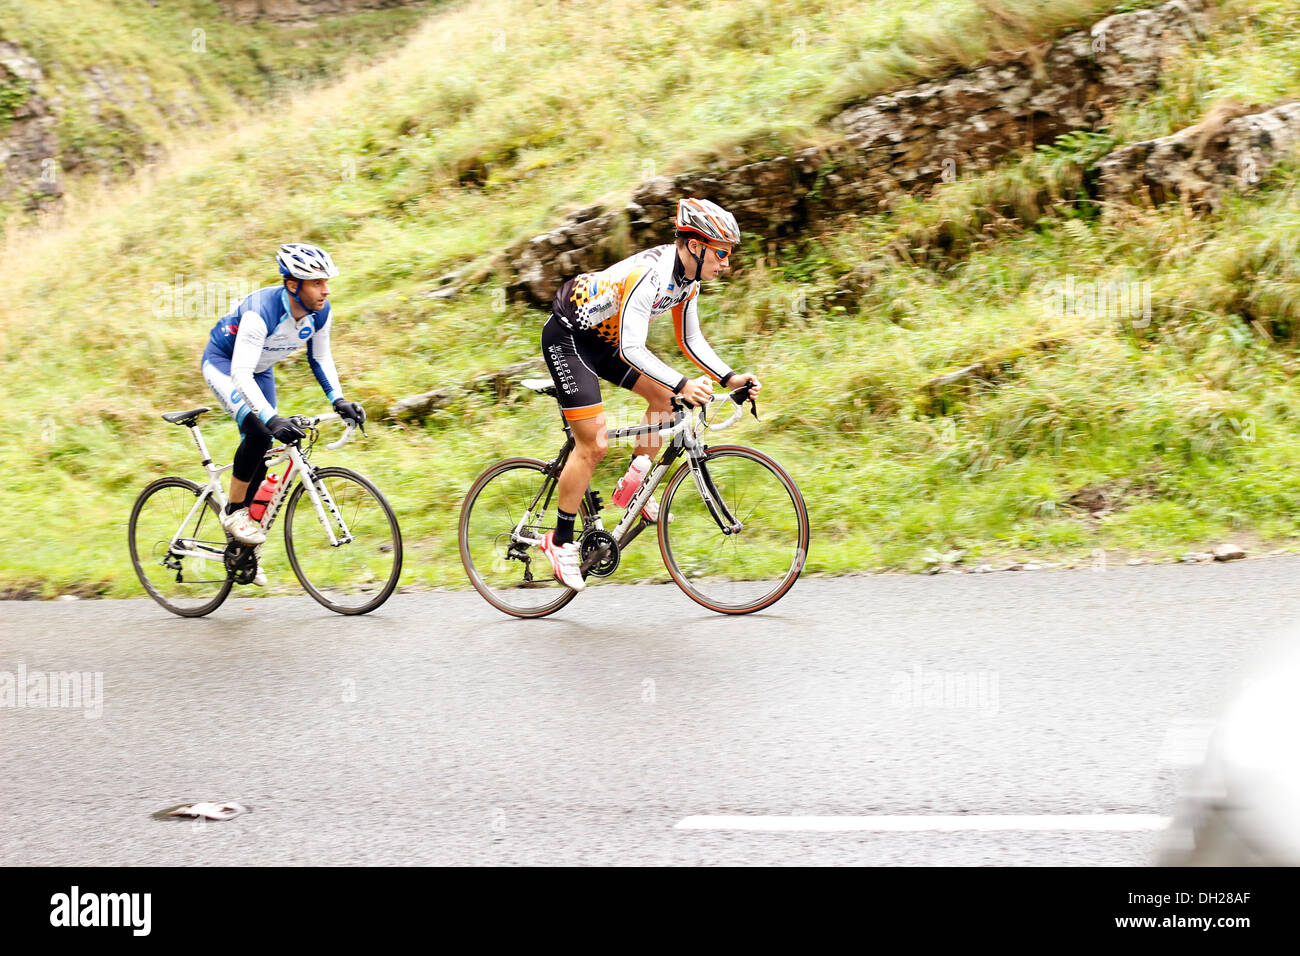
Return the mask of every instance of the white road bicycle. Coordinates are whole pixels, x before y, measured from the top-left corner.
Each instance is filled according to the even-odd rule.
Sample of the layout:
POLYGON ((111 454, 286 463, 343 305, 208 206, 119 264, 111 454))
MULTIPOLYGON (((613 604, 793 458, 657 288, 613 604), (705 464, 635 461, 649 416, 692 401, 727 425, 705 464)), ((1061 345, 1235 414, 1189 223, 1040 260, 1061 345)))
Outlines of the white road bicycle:
MULTIPOLYGON (((269 533, 284 504, 284 542, 289 562, 302 587, 325 608, 344 615, 364 614, 382 605, 395 590, 402 564, 402 543, 397 520, 388 502, 370 480, 346 467, 315 467, 308 461, 321 423, 340 420, 334 412, 309 417, 295 416, 288 419, 306 432, 306 439, 271 449, 267 454, 268 468, 286 459, 290 463, 260 522, 269 533)), ((129 544, 134 570, 145 589, 160 605, 179 616, 200 617, 217 609, 236 584, 250 584, 257 573, 260 548, 243 545, 229 537, 219 522, 228 500, 219 477, 233 465, 215 466, 197 425, 199 417, 211 409, 205 407, 163 414, 164 421, 189 427, 207 475, 205 485, 175 475, 151 482, 136 499, 129 521, 129 544)), ((349 422, 343 436, 326 447, 340 449, 351 437, 356 426, 349 422)))

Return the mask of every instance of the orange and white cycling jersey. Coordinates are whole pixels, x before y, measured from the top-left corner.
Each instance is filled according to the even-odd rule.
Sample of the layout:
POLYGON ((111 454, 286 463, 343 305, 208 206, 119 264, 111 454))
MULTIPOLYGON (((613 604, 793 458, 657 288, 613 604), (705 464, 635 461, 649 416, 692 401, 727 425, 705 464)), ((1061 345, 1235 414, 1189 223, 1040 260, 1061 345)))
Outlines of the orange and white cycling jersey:
POLYGON ((725 384, 732 373, 711 348, 701 332, 696 305, 700 282, 686 279, 675 245, 665 244, 642 251, 599 272, 581 274, 567 281, 555 295, 552 311, 567 330, 593 335, 614 349, 625 362, 676 393, 688 379, 654 356, 646 346, 650 319, 671 311, 678 343, 687 356, 714 379, 725 384))

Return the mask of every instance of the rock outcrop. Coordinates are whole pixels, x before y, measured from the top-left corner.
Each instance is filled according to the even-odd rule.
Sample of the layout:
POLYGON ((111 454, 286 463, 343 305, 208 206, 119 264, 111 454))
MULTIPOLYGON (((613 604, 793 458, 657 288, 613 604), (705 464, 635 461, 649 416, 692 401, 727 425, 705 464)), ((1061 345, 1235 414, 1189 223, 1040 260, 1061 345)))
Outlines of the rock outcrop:
POLYGON ((437 388, 399 400, 385 410, 385 418, 391 420, 420 422, 437 410, 448 407, 473 394, 482 394, 490 396, 497 403, 514 390, 522 379, 531 375, 544 374, 544 360, 539 356, 479 375, 458 385, 437 388))
POLYGON ((1218 209, 1226 191, 1249 188, 1259 182, 1277 162, 1294 155, 1300 144, 1300 102, 1291 102, 1264 109, 1226 102, 1211 112, 1201 123, 1166 137, 1132 144, 1114 151, 1099 163, 1101 196, 1110 202, 1131 202, 1159 204, 1176 199, 1200 210, 1218 209))
POLYGON ((307 22, 329 17, 343 16, 368 10, 402 6, 418 5, 429 0, 219 0, 221 6, 230 18, 240 21, 267 20, 287 24, 307 22))
POLYGON ((38 91, 44 77, 39 64, 14 43, 0 39, 0 166, 3 170, 0 180, 0 204, 19 198, 28 208, 36 208, 55 201, 63 194, 57 161, 58 143, 54 130, 55 121, 47 104, 38 91))
POLYGON ((506 249, 507 286, 513 296, 544 307, 567 276, 605 265, 621 250, 669 240, 677 198, 691 194, 716 201, 733 211, 745 232, 773 239, 815 228, 844 214, 878 211, 896 196, 987 169, 1009 151, 1051 141, 1064 132, 1099 128, 1114 108, 1154 90, 1167 56, 1207 32, 1210 0, 1174 0, 1159 7, 1106 17, 1087 31, 1072 33, 1042 48, 1003 56, 993 63, 850 105, 830 122, 839 139, 832 146, 746 163, 659 177, 641 183, 625 208, 589 207, 569 216, 559 228, 506 249))

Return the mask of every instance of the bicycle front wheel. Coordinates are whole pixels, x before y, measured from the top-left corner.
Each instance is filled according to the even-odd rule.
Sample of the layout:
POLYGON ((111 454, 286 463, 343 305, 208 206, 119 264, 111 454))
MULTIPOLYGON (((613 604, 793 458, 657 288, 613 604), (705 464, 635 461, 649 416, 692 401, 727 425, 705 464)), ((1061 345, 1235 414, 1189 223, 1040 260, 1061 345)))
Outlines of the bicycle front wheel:
POLYGON ((131 559, 138 578, 148 594, 164 608, 178 616, 199 617, 214 611, 229 595, 232 585, 225 568, 224 558, 227 536, 221 525, 218 506, 210 496, 195 508, 203 489, 195 482, 178 477, 155 480, 144 489, 134 504, 129 521, 128 534, 131 559))
POLYGON ((310 479, 320 499, 319 512, 307 491, 304 477, 293 491, 285 509, 285 543, 289 562, 300 583, 314 599, 333 612, 351 615, 367 613, 383 604, 395 590, 401 570, 403 551, 399 527, 393 511, 378 489, 366 478, 344 467, 316 468, 310 479))
POLYGON ((508 614, 523 618, 539 618, 557 611, 571 601, 577 593, 556 580, 549 559, 526 541, 539 539, 554 526, 555 482, 546 475, 546 463, 532 458, 512 458, 493 465, 479 476, 465 497, 459 522, 459 545, 463 565, 472 585, 491 605, 508 614), (547 481, 551 482, 550 494, 543 494, 547 481))
POLYGON ((695 476, 688 461, 671 478, 660 505, 660 515, 673 517, 659 522, 659 542, 666 568, 679 587, 696 602, 718 613, 741 614, 762 610, 780 599, 795 583, 805 564, 809 540, 809 521, 804 501, 793 479, 770 457, 744 446, 719 446, 709 449, 695 476), (707 492, 741 524, 741 530, 727 535, 715 519, 696 484, 703 483, 707 492))

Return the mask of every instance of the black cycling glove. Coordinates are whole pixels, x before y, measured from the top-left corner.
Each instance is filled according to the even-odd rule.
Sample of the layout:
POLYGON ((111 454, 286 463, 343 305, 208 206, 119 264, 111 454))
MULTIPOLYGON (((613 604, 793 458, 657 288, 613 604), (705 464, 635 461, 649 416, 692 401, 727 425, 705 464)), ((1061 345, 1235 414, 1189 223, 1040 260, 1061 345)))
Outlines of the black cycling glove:
POLYGON ((301 440, 305 437, 305 433, 301 428, 290 421, 277 415, 266 422, 266 428, 277 441, 287 444, 301 440))
POLYGON ((341 397, 334 401, 333 407, 342 419, 353 422, 360 426, 366 421, 366 414, 363 407, 358 403, 348 401, 341 397))

